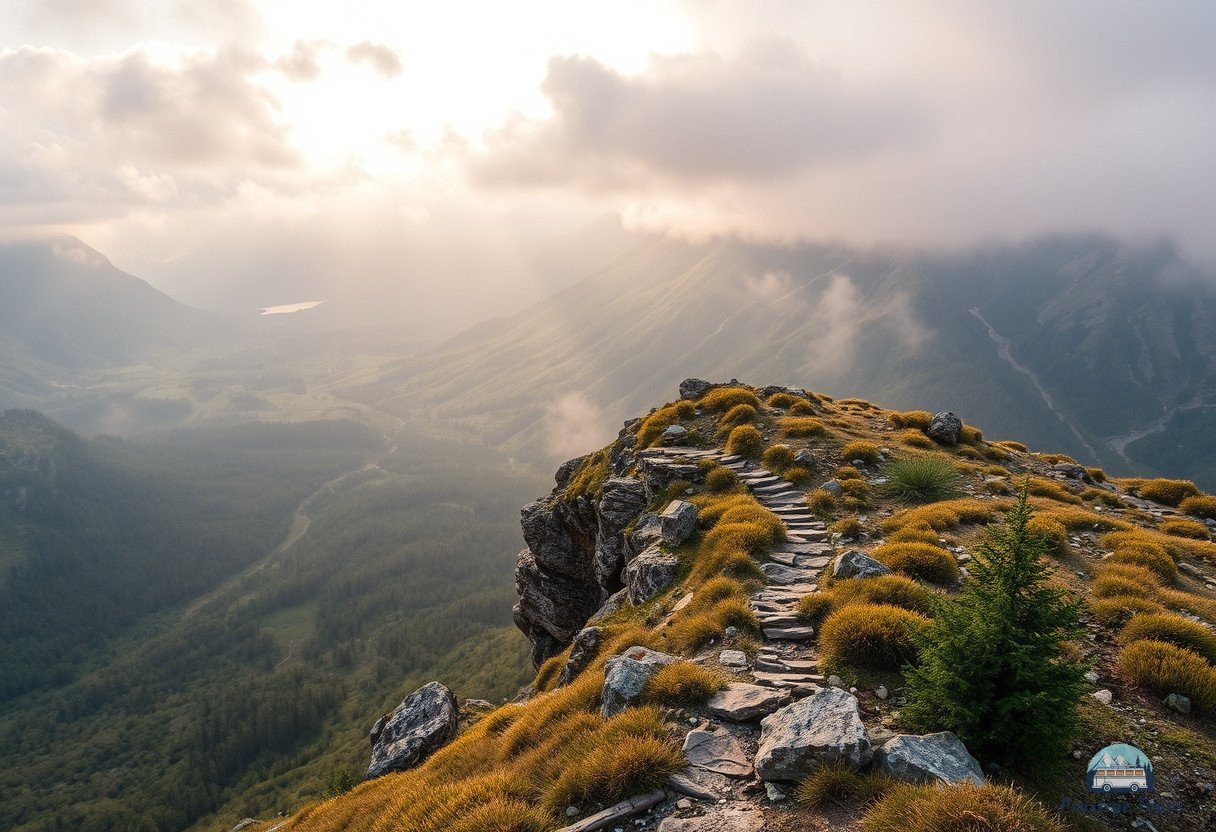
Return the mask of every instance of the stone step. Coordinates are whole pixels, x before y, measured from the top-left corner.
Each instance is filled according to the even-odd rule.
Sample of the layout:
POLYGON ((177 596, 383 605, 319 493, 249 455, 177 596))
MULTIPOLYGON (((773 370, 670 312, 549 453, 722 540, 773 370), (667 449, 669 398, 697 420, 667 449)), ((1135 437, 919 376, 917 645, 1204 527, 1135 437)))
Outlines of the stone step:
POLYGON ((812 672, 817 671, 819 666, 818 660, 812 659, 802 659, 782 658, 781 665, 791 671, 812 672))
POLYGON ((773 481, 755 485, 748 484, 756 494, 762 497, 781 494, 793 491, 793 487, 791 483, 778 478, 773 481))
POLYGON ((757 495, 761 503, 767 507, 783 505, 800 505, 805 506, 805 494, 794 491, 783 491, 779 492, 766 492, 757 495))
POLYGON ((769 640, 811 640, 814 636, 814 628, 809 626, 800 626, 798 627, 766 628, 762 628, 763 636, 769 640))
POLYGON ((753 674, 758 684, 773 683, 785 683, 797 685, 804 684, 821 684, 826 681, 824 676, 817 674, 799 673, 795 672, 785 673, 758 671, 753 674))
POLYGON ((718 457, 720 464, 726 464, 746 461, 742 456, 729 454, 720 454, 718 457))
POLYGON ((754 663, 754 667, 756 671, 766 672, 781 673, 787 669, 784 665, 757 658, 754 663))
POLYGON ((758 617, 762 628, 773 628, 802 627, 806 623, 797 616, 787 611, 785 614, 762 617, 758 617))
POLYGON ((790 518, 778 515, 787 526, 792 529, 797 529, 801 531, 814 532, 827 532, 826 527, 822 523, 800 518, 790 518))
POLYGON ((814 581, 818 578, 818 572, 771 562, 760 565, 770 584, 788 585, 814 581))
POLYGON ((804 555, 813 555, 818 556, 831 553, 833 551, 831 545, 818 541, 808 541, 800 543, 795 543, 788 541, 779 544, 775 547, 777 551, 787 552, 804 555))

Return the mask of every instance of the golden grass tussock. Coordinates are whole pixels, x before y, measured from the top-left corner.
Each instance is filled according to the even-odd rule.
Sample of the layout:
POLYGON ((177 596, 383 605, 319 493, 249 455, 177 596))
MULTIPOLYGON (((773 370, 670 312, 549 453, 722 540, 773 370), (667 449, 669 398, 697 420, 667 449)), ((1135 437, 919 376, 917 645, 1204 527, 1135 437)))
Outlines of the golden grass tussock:
POLYGON ((860 480, 864 479, 864 475, 856 468, 850 465, 845 465, 837 468, 833 476, 837 481, 842 483, 847 480, 860 480))
POLYGON ((875 443, 863 440, 856 440, 848 443, 841 448, 840 455, 847 462, 859 461, 872 465, 878 463, 880 451, 875 443))
POLYGON ((882 797, 896 782, 889 777, 876 771, 861 772, 840 764, 825 764, 818 768, 797 787, 796 799, 799 804, 816 809, 822 809, 830 806, 851 807, 865 807, 882 797))
POLYGON ((1046 498, 1055 501, 1080 506, 1083 502, 1079 496, 1073 494, 1056 481, 1040 477, 1028 477, 1027 486, 1030 495, 1046 498))
POLYGON ((1110 627, 1120 626, 1125 623, 1133 616, 1143 613, 1151 613, 1164 612, 1165 608, 1155 601, 1143 598, 1137 598, 1129 596, 1118 596, 1114 597, 1090 599, 1089 606, 1091 612, 1098 623, 1110 627))
POLYGON ((830 518, 837 509, 837 500, 829 491, 819 488, 810 492, 806 499, 807 506, 811 513, 821 518, 830 518))
POLYGON ((759 414, 755 407, 745 404, 739 404, 725 412, 717 422, 717 428, 720 436, 727 436, 734 428, 744 425, 753 425, 759 420, 759 414))
POLYGON ((1098 570, 1097 577, 1108 576, 1115 576, 1135 582, 1155 592, 1161 588, 1161 576, 1152 570, 1139 564, 1114 562, 1109 559, 1098 570))
POLYGON ((730 430, 725 445, 725 449, 728 454, 733 454, 753 459, 759 456, 763 448, 763 437, 758 429, 751 425, 741 425, 730 430))
POLYGON ((932 419, 932 414, 927 411, 918 410, 890 413, 887 418, 890 425, 896 428, 910 428, 922 431, 928 428, 932 419))
POLYGON ((705 481, 707 489, 716 494, 722 494, 737 490, 742 486, 740 480, 733 470, 720 466, 714 466, 706 475, 705 481))
POLYGON ((725 680, 720 675, 690 662, 678 662, 659 669, 646 683, 643 693, 644 701, 657 705, 680 706, 701 706, 726 685, 725 680))
POLYGON ((799 400, 789 407, 786 414, 791 417, 807 417, 815 415, 816 411, 811 402, 803 400, 799 400))
POLYGON ((1116 574, 1100 574, 1095 580, 1091 590, 1094 597, 1101 598, 1108 598, 1126 596, 1141 598, 1152 598, 1154 594, 1154 588, 1116 574))
POLYGON ((1106 514, 1093 511, 1087 507, 1064 505, 1054 501, 1041 499, 1032 499, 1031 504, 1035 511, 1035 516, 1049 518, 1061 524, 1069 531, 1092 530, 1122 531, 1133 529, 1132 524, 1106 514))
POLYGON ((830 591, 833 605, 838 608, 854 603, 885 604, 928 615, 932 610, 935 594, 932 590, 903 575, 888 574, 865 579, 853 579, 834 582, 830 591))
POLYGON ((953 556, 939 546, 915 542, 885 543, 873 551, 871 555, 892 570, 917 578, 940 584, 952 584, 958 579, 958 567, 953 556))
POLYGON ((1103 469, 1095 467, 1088 467, 1085 469, 1088 477, 1095 483, 1104 483, 1107 478, 1105 471, 1103 469))
POLYGON ((793 415, 794 409, 792 408, 789 415, 778 420, 778 429, 783 436, 790 438, 811 438, 823 436, 827 433, 826 426, 819 419, 808 416, 801 416, 793 415))
POLYGON ((840 535, 845 538, 854 540, 859 538, 864 529, 862 524, 857 516, 847 516, 836 521, 829 527, 829 531, 840 535))
POLYGON ((963 498, 939 502, 902 510, 881 523, 881 529, 889 535, 903 528, 925 528, 940 532, 956 528, 963 524, 987 524, 995 521, 1013 505, 1010 501, 994 499, 984 500, 963 498))
POLYGON ((960 429, 959 436, 959 441, 964 444, 974 446, 979 446, 983 444, 983 435, 981 430, 977 427, 969 425, 965 425, 960 429))
POLYGON ((1191 516, 1203 519, 1216 519, 1216 497, 1205 495, 1187 497, 1178 504, 1179 510, 1191 516))
POLYGON ((1209 627, 1177 614, 1169 613, 1146 613, 1133 616, 1120 633, 1120 640, 1124 643, 1146 639, 1167 642, 1193 651, 1204 657, 1210 663, 1216 663, 1216 631, 1209 627))
POLYGON ((781 475, 787 468, 793 464, 794 451, 790 446, 783 444, 775 444, 765 449, 761 457, 761 463, 766 469, 781 475))
POLYGON ((1118 547, 1107 562, 1113 564, 1135 565, 1151 570, 1162 580, 1173 583, 1177 576, 1177 567, 1174 561, 1165 551, 1162 547, 1149 543, 1131 543, 1118 547))
POLYGON ((1216 625, 1216 600, 1184 591, 1168 588, 1161 588, 1157 594, 1157 600, 1171 609, 1187 612, 1200 617, 1212 624, 1216 625))
POLYGON ((1148 479, 1134 478, 1124 478, 1116 481, 1123 487, 1136 490, 1146 499, 1165 505, 1177 507, 1187 498, 1201 496, 1201 493, 1193 482, 1185 480, 1176 480, 1161 478, 1148 479))
POLYGON ((768 397, 766 403, 769 407, 779 409, 787 409, 799 402, 804 402, 805 400, 799 397, 789 393, 780 393, 775 393, 768 397))
POLYGON ((818 642, 822 660, 830 667, 844 666, 879 670, 897 670, 915 659, 916 652, 913 631, 929 626, 930 618, 890 604, 855 603, 839 607, 828 614, 820 626, 818 642))
POLYGON ((643 448, 650 447, 658 441, 666 429, 671 426, 693 418, 695 413, 695 407, 691 402, 681 401, 661 407, 646 417, 639 429, 636 442, 637 446, 643 448))
POLYGON ((1005 440, 995 443, 1009 450, 1024 453, 1028 452, 1027 446, 1020 442, 1009 440, 1005 440))
POLYGON ((600 450, 589 456, 577 469, 564 490, 564 496, 571 498, 582 496, 597 497, 601 493, 603 485, 610 476, 610 465, 607 450, 600 450))
POLYGON ((990 784, 978 786, 968 782, 951 786, 902 784, 892 787, 861 821, 861 832, 1013 832, 1064 832, 1066 827, 1052 816, 1046 808, 1009 786, 990 784))
POLYGON ((921 449, 931 449, 935 447, 935 443, 929 437, 919 430, 904 430, 896 434, 896 439, 905 446, 921 449))
POLYGON ((761 403, 753 391, 744 387, 719 387, 709 391, 697 402, 697 406, 708 413, 719 413, 727 411, 738 405, 747 405, 759 411, 761 403))
POLYGON ((942 539, 938 532, 926 527, 914 527, 910 526, 898 529, 887 536, 887 542, 919 542, 940 547, 942 539))
POLYGON ((1030 535, 1041 540, 1050 547, 1049 553, 1059 556, 1068 553, 1068 530, 1061 522, 1048 516, 1041 516, 1035 515, 1027 522, 1027 530, 1030 535))
POLYGON ((805 485, 813 479, 814 473, 811 468, 801 465, 794 464, 786 468, 782 472, 783 478, 795 485, 805 485))
POLYGON ((1161 532, 1172 536, 1206 541, 1210 539, 1210 534, 1206 524, 1195 520, 1184 518, 1170 518, 1162 521, 1158 527, 1161 532))
POLYGON ((1147 639, 1131 641, 1119 653, 1119 667, 1122 672, 1140 685, 1158 696, 1176 693, 1189 697, 1194 707, 1201 711, 1211 711, 1216 705, 1216 669, 1198 653, 1167 642, 1147 639))
POLYGON ((546 659, 537 670, 533 683, 534 689, 538 692, 545 692, 553 689, 569 656, 569 649, 546 659))

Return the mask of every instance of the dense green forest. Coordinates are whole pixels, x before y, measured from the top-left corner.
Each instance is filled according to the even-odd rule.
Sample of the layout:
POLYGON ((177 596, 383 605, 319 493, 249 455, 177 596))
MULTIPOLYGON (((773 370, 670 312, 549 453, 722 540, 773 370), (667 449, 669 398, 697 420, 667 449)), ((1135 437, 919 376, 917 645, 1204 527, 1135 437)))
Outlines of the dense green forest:
POLYGON ((0 613, 5 631, 6 686, 12 685, 0 717, 0 828, 26 830, 131 830, 228 829, 244 815, 270 816, 354 783, 367 763, 366 727, 416 686, 439 677, 461 696, 504 700, 528 679, 525 643, 510 624, 512 559, 518 543, 516 508, 541 486, 534 474, 487 450, 419 435, 384 438, 351 424, 265 425, 176 435, 154 445, 81 440, 33 413, 9 413, 4 420, 5 467, 5 593, 32 614, 24 621, 15 606, 0 613), (40 602, 58 604, 55 614, 35 609, 40 602))

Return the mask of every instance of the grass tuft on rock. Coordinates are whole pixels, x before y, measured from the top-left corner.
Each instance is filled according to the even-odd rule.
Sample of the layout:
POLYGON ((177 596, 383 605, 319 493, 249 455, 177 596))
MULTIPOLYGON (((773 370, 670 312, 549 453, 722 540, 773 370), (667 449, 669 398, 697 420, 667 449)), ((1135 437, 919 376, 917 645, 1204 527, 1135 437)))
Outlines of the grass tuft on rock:
POLYGON ((842 459, 849 463, 859 461, 872 465, 878 463, 880 452, 878 446, 872 442, 861 440, 855 440, 844 445, 840 452, 842 459))
POLYGON ((930 621, 929 617, 888 604, 854 603, 839 608, 829 614, 821 625, 819 636, 820 656, 827 665, 835 667, 845 666, 878 670, 898 670, 916 657, 916 632, 925 630, 930 621))
POLYGON ((763 448, 763 437, 759 430, 751 425, 741 425, 731 430, 725 444, 726 453, 754 459, 759 456, 763 448))
POLYGON ((951 499, 959 496, 960 477, 958 471, 948 459, 934 456, 897 459, 884 466, 883 475, 889 480, 883 490, 898 502, 916 505, 951 499))
POLYGON ((1198 653, 1168 642, 1144 639, 1130 642, 1119 653, 1119 666, 1123 673, 1151 692, 1162 697, 1175 693, 1187 696, 1198 710, 1211 712, 1216 706, 1216 669, 1198 653))
POLYGON ((701 706, 716 693, 725 687, 725 683, 719 676, 704 668, 689 662, 679 662, 662 667, 647 681, 643 694, 644 700, 657 705, 682 706, 701 706))
POLYGON ((958 569, 956 561, 950 553, 938 546, 925 543, 908 542, 906 543, 887 543, 874 550, 872 556, 894 571, 901 572, 913 577, 945 585, 955 582, 958 577, 958 569))
POLYGON ((867 806, 879 799, 892 788, 895 782, 887 776, 873 771, 863 773, 841 764, 825 764, 817 769, 798 786, 795 797, 799 804, 816 809, 821 809, 831 806, 858 808, 867 806))

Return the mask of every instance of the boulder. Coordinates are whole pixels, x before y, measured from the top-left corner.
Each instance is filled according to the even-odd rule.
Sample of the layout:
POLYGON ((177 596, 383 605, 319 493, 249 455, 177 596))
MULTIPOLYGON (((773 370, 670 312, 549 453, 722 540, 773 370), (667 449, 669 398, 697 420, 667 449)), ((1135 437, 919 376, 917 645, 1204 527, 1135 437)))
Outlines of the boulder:
POLYGON ((680 500, 672 500, 659 516, 662 542, 669 547, 676 547, 685 542, 695 532, 698 518, 698 510, 696 506, 688 502, 680 500))
POLYGON ((627 589, 622 589, 607 598, 601 606, 588 620, 587 624, 593 624, 606 618, 620 609, 627 601, 627 589))
POLYGON ((811 451, 806 449, 800 449, 793 457, 793 463, 813 470, 817 465, 817 459, 811 451))
POLYGON ((557 682, 557 687, 565 686, 575 679, 596 656, 601 640, 601 629, 592 625, 583 629, 574 637, 570 654, 564 666, 557 682))
POLYGON ((668 817, 662 820, 657 828, 657 832, 764 832, 768 827, 762 810, 747 803, 709 806, 701 815, 686 818, 668 817))
POLYGON ((1082 466, 1076 463, 1060 462, 1052 466, 1053 471, 1069 479, 1073 479, 1083 481, 1090 481, 1089 472, 1082 466))
POLYGON ((891 570, 879 561, 857 550, 849 550, 837 558, 832 570, 832 576, 834 580, 843 580, 855 578, 868 578, 888 574, 891 570))
POLYGON ((695 378, 689 378, 682 381, 679 385, 679 391, 681 399, 696 400, 701 398, 715 386, 713 383, 695 378))
POLYGON ((386 714, 380 717, 373 725, 369 732, 369 738, 370 744, 374 747, 382 733, 384 728, 388 721, 390 715, 386 714))
POLYGON ((626 543, 623 530, 646 508, 647 499, 644 484, 640 479, 615 477, 607 480, 604 484, 601 496, 596 504, 596 531, 594 555, 594 572, 599 585, 607 592, 613 592, 622 587, 621 573, 626 561, 626 543))
POLYGON ((643 512, 638 518, 633 530, 629 535, 626 548, 626 562, 639 554, 652 544, 660 541, 662 536, 661 522, 658 515, 652 512, 643 512))
POLYGON ((752 774, 753 768, 743 749, 732 735, 724 730, 709 731, 695 728, 687 734, 683 749, 683 753, 691 766, 724 775, 735 777, 746 777, 752 774))
POLYGON ((390 772, 410 769, 420 764, 456 736, 458 715, 456 700, 451 690, 438 682, 431 682, 407 696, 390 716, 373 748, 372 759, 364 779, 372 779, 390 772))
POLYGON ((1100 703, 1106 705, 1110 705, 1113 700, 1113 693, 1108 689, 1101 689, 1091 694, 1092 697, 1100 703))
POLYGON ((787 706, 764 718, 761 723, 762 730, 755 762, 756 771, 762 780, 800 781, 822 764, 842 764, 857 770, 870 762, 872 753, 856 697, 846 691, 835 688, 824 688, 811 696, 787 706))
POLYGON ((947 731, 922 736, 910 735, 898 735, 886 743, 878 755, 877 764, 879 770, 898 780, 915 783, 928 783, 941 782, 953 784, 969 781, 977 785, 984 785, 984 776, 981 766, 955 734, 947 731))
POLYGON ((708 713, 719 718, 737 722, 746 722, 772 714, 789 702, 789 692, 752 684, 735 682, 728 684, 725 689, 715 694, 707 703, 705 707, 708 713))
POLYGON ((609 718, 638 702, 649 679, 660 668, 678 661, 677 657, 639 646, 635 646, 607 660, 605 667, 605 678, 602 694, 602 716, 609 718))
POLYGON ((532 654, 533 665, 538 667, 547 658, 562 651, 600 605, 600 589, 593 577, 581 580, 545 569, 538 564, 529 549, 523 549, 517 557, 515 580, 516 590, 519 600, 513 608, 513 616, 516 624, 533 645, 532 654))
POLYGON ((628 599, 636 606, 643 603, 670 585, 676 579, 679 563, 676 557, 663 552, 656 546, 652 546, 630 562, 625 570, 625 581, 628 599))
POLYGON ((749 664, 746 653, 740 650, 727 649, 720 651, 718 659, 720 664, 727 667, 736 668, 747 668, 749 664))
POLYGON ((1190 714, 1192 706, 1190 698, 1180 694, 1174 693, 1170 693, 1164 700, 1165 706, 1181 714, 1190 714))
POLYGON ((837 480, 832 479, 825 482, 821 487, 824 490, 836 498, 842 497, 843 492, 843 488, 837 480))
POLYGON ((929 425, 925 430, 926 435, 943 445, 957 446, 963 423, 956 415, 948 411, 935 413, 932 417, 929 425))
POLYGON ((580 466, 588 459, 589 455, 585 455, 570 460, 560 465, 555 475, 555 482, 558 489, 565 489, 580 466))
POLYGON ((662 432, 662 438, 666 440, 677 440, 683 438, 688 432, 686 428, 681 425, 670 425, 662 432))

